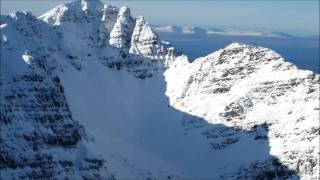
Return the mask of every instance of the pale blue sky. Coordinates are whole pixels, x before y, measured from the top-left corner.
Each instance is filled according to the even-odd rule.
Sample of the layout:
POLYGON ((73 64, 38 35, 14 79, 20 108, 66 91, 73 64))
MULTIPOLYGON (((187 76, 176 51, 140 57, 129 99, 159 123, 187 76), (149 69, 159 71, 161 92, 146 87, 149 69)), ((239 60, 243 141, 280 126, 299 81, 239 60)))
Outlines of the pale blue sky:
MULTIPOLYGON (((133 15, 143 15, 150 24, 158 24, 156 25, 171 24, 180 26, 187 25, 191 25, 203 27, 224 28, 233 28, 247 30, 257 30, 280 31, 302 36, 319 35, 319 0, 293 0, 289 1, 285 0, 259 0, 255 1, 251 0, 240 0, 236 1, 232 0, 222 1, 168 1, 151 1, 146 0, 142 1, 118 0, 108 1, 104 0, 103 2, 109 2, 114 5, 121 6, 125 5, 131 8, 133 15)), ((1 14, 7 14, 12 11, 17 10, 27 10, 32 12, 36 15, 39 15, 59 4, 67 1, 61 0, 1 0, 1 14)))

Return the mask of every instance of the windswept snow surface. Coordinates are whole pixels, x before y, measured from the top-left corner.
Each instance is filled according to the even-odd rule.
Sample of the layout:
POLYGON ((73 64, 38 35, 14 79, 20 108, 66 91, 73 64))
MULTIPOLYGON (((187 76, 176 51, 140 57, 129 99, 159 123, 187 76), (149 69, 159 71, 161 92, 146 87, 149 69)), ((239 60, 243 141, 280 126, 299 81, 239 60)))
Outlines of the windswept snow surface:
POLYGON ((287 62, 278 54, 270 49, 234 43, 205 57, 201 57, 190 63, 185 55, 179 56, 170 44, 161 41, 143 17, 133 18, 128 7, 119 8, 109 5, 104 5, 99 1, 77 0, 57 7, 37 19, 28 12, 16 12, 8 16, 1 16, 1 122, 1 154, 0 158, 1 178, 84 179, 270 179, 317 179, 319 170, 319 75, 298 69, 292 64, 287 62))
POLYGON ((181 112, 169 106, 167 97, 165 95, 166 88, 163 77, 159 74, 151 79, 143 80, 135 78, 126 72, 112 70, 103 68, 98 62, 92 59, 84 71, 77 71, 72 68, 65 70, 62 77, 68 102, 70 106, 74 118, 78 120, 85 126, 87 131, 95 140, 90 146, 103 157, 108 160, 110 170, 121 179, 125 178, 139 177, 138 172, 152 172, 159 176, 163 174, 175 175, 181 178, 219 178, 219 175, 226 173, 232 169, 236 169, 241 165, 255 161, 265 161, 270 158, 269 149, 267 142, 256 141, 244 133, 238 133, 242 140, 232 148, 226 151, 217 151, 213 152, 210 148, 209 143, 199 130, 189 134, 181 124, 182 118, 195 118, 190 115, 181 112), (124 165, 128 160, 137 171, 132 174, 127 172, 124 165), (242 152, 240 157, 238 152, 242 152))

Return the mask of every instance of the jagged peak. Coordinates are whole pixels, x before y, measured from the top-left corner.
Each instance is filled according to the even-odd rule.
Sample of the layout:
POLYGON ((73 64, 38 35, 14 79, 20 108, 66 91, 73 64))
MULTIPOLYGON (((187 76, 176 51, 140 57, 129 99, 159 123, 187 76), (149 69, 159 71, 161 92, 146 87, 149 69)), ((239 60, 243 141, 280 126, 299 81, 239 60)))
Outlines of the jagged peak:
POLYGON ((140 23, 146 23, 145 18, 143 16, 139 15, 139 17, 138 15, 136 19, 137 23, 139 22, 140 23))
POLYGON ((121 48, 129 48, 130 44, 131 35, 132 35, 134 27, 134 20, 131 16, 131 13, 129 8, 125 6, 120 8, 118 13, 115 25, 114 25, 112 30, 110 33, 110 37, 109 44, 114 47, 121 48))
POLYGON ((76 14, 80 14, 78 13, 82 12, 81 5, 81 1, 79 0, 61 4, 52 9, 38 17, 49 24, 56 25, 60 25, 63 20, 63 17, 67 15, 65 14, 71 14, 69 13, 76 14), (78 12, 77 10, 78 8, 78 12))
POLYGON ((113 10, 118 11, 119 11, 119 8, 116 6, 112 5, 108 3, 106 4, 104 4, 103 11, 113 10))
POLYGON ((249 54, 253 52, 248 51, 246 50, 255 49, 255 51, 266 51, 271 53, 275 55, 276 56, 281 56, 273 50, 268 48, 258 46, 250 45, 243 43, 238 42, 234 42, 221 49, 227 51, 231 50, 242 49, 241 51, 246 52, 244 53, 249 53, 249 54))
POLYGON ((119 11, 118 16, 118 20, 123 23, 123 22, 127 21, 127 19, 131 18, 131 13, 130 8, 126 7, 128 6, 124 6, 120 8, 119 11))
POLYGON ((235 42, 223 48, 213 52, 203 57, 201 57, 197 58, 194 62, 210 61, 215 61, 215 63, 222 64, 233 64, 238 62, 245 62, 256 61, 256 65, 261 63, 268 64, 272 62, 273 61, 277 61, 285 66, 290 67, 293 65, 290 63, 285 62, 283 57, 279 54, 273 50, 268 48, 257 46, 249 45, 244 43, 236 42, 235 42))
POLYGON ((83 11, 97 11, 101 10, 104 6, 104 4, 99 0, 81 0, 81 6, 83 11))
POLYGON ((254 47, 254 46, 243 43, 238 42, 234 42, 225 47, 225 49, 229 49, 240 48, 250 48, 254 47))
POLYGON ((137 16, 136 19, 136 27, 145 27, 147 30, 152 32, 152 34, 156 35, 156 32, 155 34, 152 28, 149 24, 145 19, 143 16, 137 16))
POLYGON ((148 24, 145 20, 143 16, 137 16, 136 21, 135 29, 140 28, 144 26, 148 26, 148 24))
POLYGON ((136 23, 133 34, 133 41, 138 40, 144 41, 155 40, 158 38, 157 36, 149 25, 145 20, 143 16, 138 16, 136 19, 136 23))
POLYGON ((61 4, 49 11, 40 16, 39 18, 50 24, 55 25, 59 25, 64 21, 70 21, 69 18, 73 19, 76 17, 79 19, 81 16, 92 15, 95 17, 99 13, 104 10, 104 5, 101 1, 97 0, 76 0, 74 1, 73 1, 61 4))
POLYGON ((102 19, 100 20, 104 21, 108 21, 107 23, 111 23, 113 27, 114 24, 110 22, 110 21, 115 22, 119 11, 119 8, 115 6, 109 4, 105 4, 103 9, 102 12, 102 19))
MULTIPOLYGON (((273 53, 278 56, 281 56, 273 50, 271 49, 259 46, 256 46, 243 43, 239 42, 234 42, 230 44, 225 47, 224 46, 224 50, 242 49, 256 49, 262 51, 268 51, 273 53)), ((250 53, 248 50, 247 53, 250 53)))

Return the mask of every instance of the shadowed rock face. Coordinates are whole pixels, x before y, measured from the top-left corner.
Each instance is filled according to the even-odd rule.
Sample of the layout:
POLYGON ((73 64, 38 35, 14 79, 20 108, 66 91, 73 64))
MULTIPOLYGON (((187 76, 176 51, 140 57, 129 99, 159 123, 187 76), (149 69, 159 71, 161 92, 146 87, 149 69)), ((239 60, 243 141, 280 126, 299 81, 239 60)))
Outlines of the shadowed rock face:
POLYGON ((1 148, 0 164, 1 170, 1 178, 32 178, 41 179, 52 178, 75 177, 75 173, 79 169, 83 169, 78 176, 84 178, 101 178, 99 171, 104 168, 104 160, 88 154, 86 148, 80 144, 87 139, 83 126, 73 119, 64 94, 64 90, 60 83, 59 77, 40 73, 30 73, 15 77, 12 81, 1 86, 1 148), (59 156, 59 154, 64 154, 68 157, 59 156), (81 153, 81 155, 74 155, 77 153, 81 153))
POLYGON ((294 65, 284 62, 281 56, 269 49, 236 43, 214 53, 189 63, 185 57, 178 57, 173 48, 168 44, 161 41, 141 16, 135 19, 130 14, 130 10, 125 7, 119 9, 109 5, 105 6, 99 1, 80 0, 59 6, 37 19, 29 13, 17 12, 9 16, 1 16, 1 124, 0 155, 1 178, 67 178, 112 179, 116 178, 161 179, 209 178, 214 179, 280 179, 317 178, 319 148, 318 144, 319 134, 318 113, 319 75, 297 69, 294 65))

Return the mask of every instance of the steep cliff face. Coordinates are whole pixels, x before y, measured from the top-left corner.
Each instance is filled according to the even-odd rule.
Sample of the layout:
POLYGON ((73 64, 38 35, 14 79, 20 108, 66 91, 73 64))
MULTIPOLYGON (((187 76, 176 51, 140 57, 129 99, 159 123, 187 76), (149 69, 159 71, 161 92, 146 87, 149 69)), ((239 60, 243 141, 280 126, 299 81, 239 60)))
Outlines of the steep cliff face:
MULTIPOLYGON (((104 69, 114 68, 126 70, 140 78, 150 77, 159 71, 163 71, 165 67, 162 63, 166 58, 152 60, 145 56, 143 51, 135 53, 128 51, 131 47, 131 37, 134 33, 136 38, 132 43, 143 43, 137 32, 134 32, 135 24, 135 19, 131 17, 129 8, 124 7, 119 9, 110 5, 104 5, 99 1, 75 1, 57 7, 37 19, 30 12, 15 12, 7 16, 1 16, 1 178, 11 177, 16 178, 90 178, 114 178, 107 168, 104 157, 101 157, 86 146, 95 138, 87 135, 84 127, 74 118, 67 99, 61 73, 70 68, 80 72, 87 67, 90 59, 94 59, 104 69), (113 47, 111 40, 118 27, 117 22, 131 25, 122 27, 124 32, 120 32, 119 41, 128 38, 127 47, 113 47)), ((161 44, 158 38, 156 43, 161 44)), ((171 55, 174 57, 174 49, 171 55)), ((159 47, 159 51, 164 51, 159 47)))
MULTIPOLYGON (((168 43, 162 42, 145 21, 143 17, 133 18, 128 7, 123 7, 119 8, 109 5, 101 5, 100 3, 92 1, 74 1, 76 2, 61 5, 39 17, 55 28, 61 36, 62 41, 61 46, 68 46, 63 49, 71 49, 72 53, 76 52, 80 55, 84 48, 91 52, 90 55, 95 54, 107 67, 119 69, 125 68, 135 76, 141 78, 151 77, 155 72, 162 71, 172 62, 176 55, 174 48, 168 43)), ((79 56, 77 60, 72 60, 76 67, 80 69, 85 62, 81 61, 79 56)))
POLYGON ((26 12, 15 12, 8 16, 1 16, 1 117, 0 121, 1 135, 0 161, 1 178, 25 178, 120 179, 183 179, 187 178, 238 179, 276 178, 281 179, 317 179, 319 170, 319 75, 298 69, 294 65, 287 62, 278 54, 270 49, 234 43, 205 57, 198 58, 190 64, 186 56, 178 56, 171 44, 161 41, 143 17, 132 18, 128 7, 119 8, 104 4, 97 0, 78 0, 57 7, 38 18, 26 12))
POLYGON ((196 59, 193 63, 188 63, 186 58, 175 62, 172 67, 165 73, 167 78, 167 94, 170 100, 171 105, 181 110, 203 118, 212 123, 222 123, 234 127, 238 127, 242 129, 251 129, 258 124, 267 124, 269 130, 268 135, 271 148, 269 152, 279 158, 281 162, 296 170, 303 177, 307 178, 311 177, 316 178, 314 173, 318 171, 319 165, 319 118, 319 76, 310 71, 303 71, 296 68, 293 64, 286 62, 280 55, 269 49, 260 47, 256 47, 238 43, 234 43, 224 48, 205 57, 196 59))
POLYGON ((56 72, 57 66, 54 54, 57 50, 51 43, 51 38, 55 39, 55 32, 48 27, 45 23, 37 19, 29 13, 23 12, 16 12, 7 17, 2 25, 1 30, 2 39, 1 44, 1 118, 0 122, 1 134, 1 154, 0 158, 1 174, 1 178, 5 179, 16 178, 44 179, 49 178, 67 178, 71 176, 75 178, 100 178, 103 176, 112 178, 111 174, 108 175, 104 161, 95 154, 90 151, 84 144, 91 140, 86 134, 84 128, 73 118, 64 93, 64 88, 61 84, 60 78, 56 72), (101 173, 100 170, 105 170, 105 173, 101 173), (51 37, 47 37, 49 33, 51 37))
POLYGON ((110 38, 109 42, 111 46, 118 48, 122 48, 127 51, 130 47, 131 37, 131 35, 133 32, 135 21, 131 16, 131 14, 130 9, 126 7, 121 7, 123 8, 120 8, 117 18, 117 20, 110 34, 110 38))

